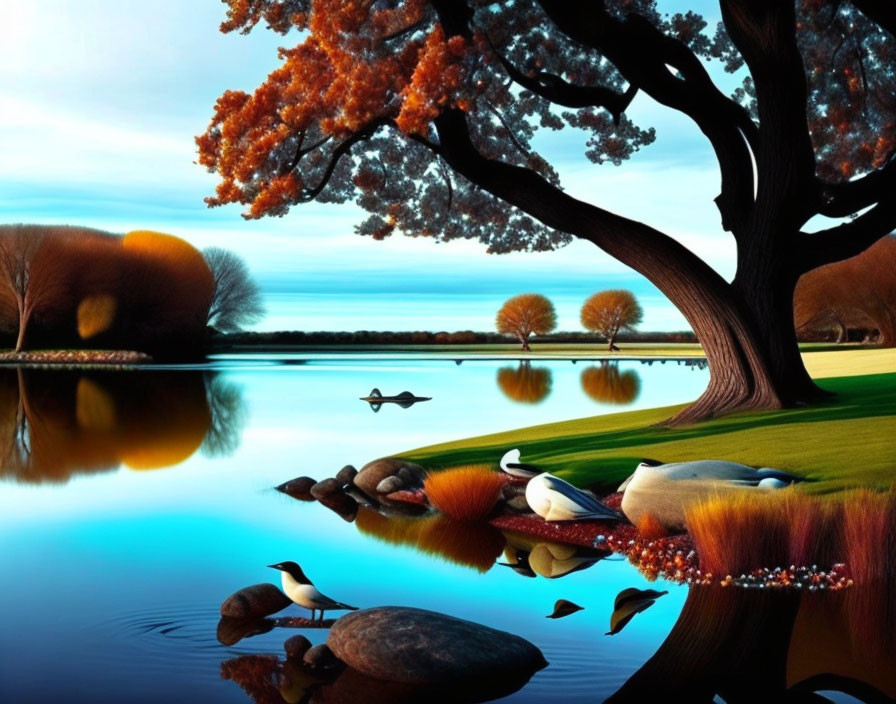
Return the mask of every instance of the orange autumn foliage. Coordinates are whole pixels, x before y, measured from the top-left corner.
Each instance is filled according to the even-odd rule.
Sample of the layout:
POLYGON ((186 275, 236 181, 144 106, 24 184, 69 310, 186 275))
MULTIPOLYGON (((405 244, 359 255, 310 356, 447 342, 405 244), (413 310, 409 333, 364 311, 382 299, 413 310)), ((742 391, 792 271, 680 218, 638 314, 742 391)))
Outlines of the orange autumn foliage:
POLYGON ((17 225, 0 227, 0 329, 19 338, 17 345, 74 346, 89 339, 93 345, 145 350, 163 354, 170 350, 179 355, 202 345, 215 282, 201 252, 177 237, 139 230, 124 237, 80 227, 17 225))
POLYGON ((496 327, 499 333, 511 334, 517 337, 521 343, 523 351, 529 349, 528 339, 530 335, 542 335, 551 332, 556 326, 556 313, 553 305, 550 300, 539 294, 530 293, 519 295, 508 299, 497 313, 496 320, 496 327))
POLYGON ((532 367, 528 361, 524 361, 515 369, 511 367, 503 367, 497 371, 497 384, 506 397, 518 403, 536 404, 542 401, 550 394, 552 383, 552 374, 549 368, 532 367))
POLYGON ((615 363, 603 363, 597 366, 591 366, 582 370, 580 381, 583 391, 593 400, 601 403, 616 404, 625 404, 630 403, 636 399, 640 391, 640 380, 636 371, 632 370, 621 372, 615 363))
POLYGON ((428 474, 424 483, 424 490, 431 504, 444 514, 458 521, 479 521, 487 517, 494 507, 500 495, 501 489, 506 481, 504 476, 484 465, 469 465, 444 470, 428 474))
POLYGON ((800 278, 794 296, 794 308, 795 324, 799 333, 809 337, 833 330, 839 342, 845 340, 849 329, 877 330, 879 345, 896 346, 896 236, 888 236, 880 240, 858 256, 814 269, 800 278))

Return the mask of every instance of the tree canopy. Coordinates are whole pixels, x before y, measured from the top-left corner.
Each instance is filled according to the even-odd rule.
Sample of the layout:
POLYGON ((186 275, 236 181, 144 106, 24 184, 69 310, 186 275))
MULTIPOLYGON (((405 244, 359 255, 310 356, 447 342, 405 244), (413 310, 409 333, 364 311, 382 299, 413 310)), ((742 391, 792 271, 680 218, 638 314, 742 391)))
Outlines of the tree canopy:
POLYGON ((499 333, 514 334, 522 344, 522 350, 529 350, 528 339, 530 335, 542 335, 551 332, 556 326, 556 313, 553 305, 549 299, 539 294, 530 293, 516 296, 507 300, 498 312, 496 318, 496 327, 499 333))
POLYGON ((587 330, 598 332, 607 340, 609 349, 614 349, 615 340, 621 330, 632 330, 643 320, 643 311, 635 296, 630 291, 621 289, 612 289, 599 292, 590 297, 583 306, 581 312, 581 323, 587 330))
POLYGON ((645 275, 681 310, 704 344, 713 374, 709 389, 687 419, 743 408, 774 407, 811 400, 818 392, 799 360, 792 320, 792 293, 798 277, 812 268, 857 254, 896 226, 896 200, 888 197, 896 183, 896 12, 891 4, 865 0, 720 0, 722 23, 712 27, 698 12, 663 14, 654 0, 454 0, 369 2, 358 0, 225 0, 229 9, 221 30, 247 33, 262 22, 283 35, 296 31, 296 45, 280 50, 281 64, 253 94, 230 90, 219 98, 208 130, 197 139, 200 163, 221 177, 210 205, 243 204, 248 218, 285 214, 291 206, 311 200, 356 203, 370 213, 357 232, 380 239, 396 231, 443 240, 479 239, 492 252, 549 250, 579 236, 645 275), (609 204, 575 199, 562 190, 559 174, 531 146, 538 130, 584 129, 584 153, 594 164, 620 164, 656 138, 652 126, 634 124, 625 111, 639 92, 692 120, 709 142, 719 163, 719 221, 737 242, 738 264, 735 280, 727 283, 696 254, 655 228, 611 212, 609 204), (714 61, 737 76, 741 84, 730 96, 720 89, 707 65, 714 61), (846 219, 814 231, 806 224, 818 215, 846 219))

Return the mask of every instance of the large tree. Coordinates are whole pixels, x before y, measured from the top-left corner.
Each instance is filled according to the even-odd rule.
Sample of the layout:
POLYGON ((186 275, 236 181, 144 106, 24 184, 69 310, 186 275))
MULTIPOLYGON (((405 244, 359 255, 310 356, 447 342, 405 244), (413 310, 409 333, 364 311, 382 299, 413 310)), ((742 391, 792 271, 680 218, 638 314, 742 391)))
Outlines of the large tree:
POLYGON ((222 178, 209 204, 243 203, 248 217, 284 214, 292 205, 315 199, 327 202, 355 201, 371 214, 357 231, 380 239, 395 231, 439 239, 478 238, 493 252, 551 249, 579 236, 646 276, 682 311, 701 341, 710 363, 711 381, 701 398, 672 421, 685 422, 746 408, 773 408, 811 401, 821 394, 801 364, 793 322, 792 296, 799 275, 818 266, 857 254, 896 226, 896 158, 896 12, 892 3, 872 0, 720 0, 723 23, 711 29, 697 12, 663 16, 653 0, 225 0, 230 9, 221 30, 248 32, 262 20, 279 33, 299 30, 298 45, 281 50, 282 63, 252 95, 231 90, 220 97, 209 128, 198 140, 201 163, 222 178), (636 126, 625 113, 638 92, 691 119, 711 144, 719 165, 721 226, 737 243, 737 272, 729 283, 698 256, 658 229, 609 211, 597 192, 590 203, 563 191, 557 173, 530 146, 536 130, 577 127, 590 132, 585 154, 592 162, 618 164, 654 139, 653 130, 636 126), (744 80, 732 97, 719 90, 705 62, 715 58, 744 80), (810 233, 807 223, 816 215, 847 219, 810 233))

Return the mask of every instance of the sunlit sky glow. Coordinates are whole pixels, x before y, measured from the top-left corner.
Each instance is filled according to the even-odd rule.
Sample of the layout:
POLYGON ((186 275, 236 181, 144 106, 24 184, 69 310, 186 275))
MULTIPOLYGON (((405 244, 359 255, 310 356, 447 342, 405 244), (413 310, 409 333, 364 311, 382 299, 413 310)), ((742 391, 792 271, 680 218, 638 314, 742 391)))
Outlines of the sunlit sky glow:
MULTIPOLYGON (((287 217, 245 222, 236 207, 207 210, 202 199, 213 191, 216 178, 195 164, 194 136, 205 130, 215 99, 226 89, 253 90, 277 64, 276 47, 290 41, 263 29, 246 36, 218 33, 225 6, 212 0, 141 2, 134 0, 41 0, 0 6, 0 222, 79 224, 121 232, 144 227, 174 233, 202 248, 213 244, 233 250, 245 259, 264 290, 269 314, 257 329, 491 329, 497 304, 509 295, 535 290, 555 298, 561 330, 579 330, 578 307, 589 294, 607 287, 627 287, 636 292, 646 310, 642 329, 686 329, 684 319, 646 280, 585 242, 548 254, 487 256, 482 245, 466 242, 443 244, 397 236, 380 243, 352 234, 362 215, 355 207, 311 204, 295 208, 287 217)), ((559 168, 565 188, 572 194, 657 227, 690 246, 727 278, 734 273, 734 243, 722 229, 712 200, 718 189, 718 172, 708 143, 689 121, 639 95, 629 112, 638 124, 657 127, 658 141, 621 167, 591 165, 583 157, 585 135, 571 131, 540 136, 535 146, 559 168)), ((692 2, 660 3, 671 12, 694 6, 692 2)), ((715 23, 718 9, 709 6, 706 16, 715 23)))

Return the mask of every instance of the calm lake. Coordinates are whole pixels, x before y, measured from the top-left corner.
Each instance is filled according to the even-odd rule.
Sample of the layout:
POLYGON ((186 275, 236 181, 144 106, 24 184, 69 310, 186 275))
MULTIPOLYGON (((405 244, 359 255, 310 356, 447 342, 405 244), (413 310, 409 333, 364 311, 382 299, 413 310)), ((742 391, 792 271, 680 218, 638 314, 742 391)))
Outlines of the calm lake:
MULTIPOLYGON (((501 702, 597 702, 612 696, 669 641, 673 648, 640 674, 659 696, 664 673, 704 667, 708 690, 748 691, 756 670, 785 649, 773 666, 810 672, 812 667, 788 661, 786 637, 739 655, 740 669, 712 661, 725 644, 749 642, 749 627, 704 639, 706 652, 689 661, 681 646, 689 637, 673 629, 683 609, 707 628, 739 613, 747 623, 777 623, 778 612, 794 606, 732 589, 689 596, 688 587, 648 581, 625 561, 519 542, 514 536, 468 534, 442 537, 418 547, 383 528, 383 517, 368 511, 349 523, 319 504, 299 502, 272 489, 295 476, 330 477, 340 468, 437 442, 559 420, 683 402, 698 396, 709 374, 692 363, 624 361, 611 365, 585 361, 433 360, 355 356, 226 357, 203 367, 100 372, 0 369, 0 602, 4 611, 0 636, 0 701, 9 704, 48 702, 241 702, 268 701, 243 676, 232 676, 247 654, 283 655, 283 641, 300 632, 316 644, 326 640, 327 630, 280 627, 239 640, 219 631, 219 606, 225 597, 246 585, 280 581, 270 564, 295 559, 324 594, 357 606, 404 605, 433 610, 514 633, 538 645, 550 665, 501 702), (627 588, 669 590, 616 635, 608 636, 615 595, 627 588), (499 564, 514 547, 548 554, 546 573, 528 577, 499 564), (406 409, 386 404, 377 412, 359 398, 377 387, 386 395, 407 390, 433 399, 406 409), (559 598, 585 607, 564 619, 545 619, 559 598)), ((283 694, 283 701, 309 701, 301 688, 283 694)), ((276 617, 308 614, 293 605, 276 617)))

